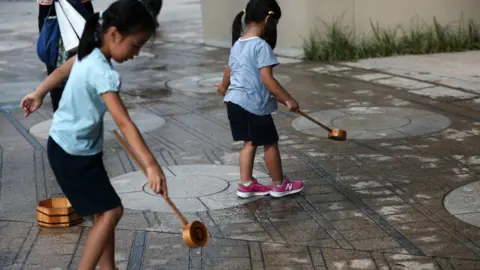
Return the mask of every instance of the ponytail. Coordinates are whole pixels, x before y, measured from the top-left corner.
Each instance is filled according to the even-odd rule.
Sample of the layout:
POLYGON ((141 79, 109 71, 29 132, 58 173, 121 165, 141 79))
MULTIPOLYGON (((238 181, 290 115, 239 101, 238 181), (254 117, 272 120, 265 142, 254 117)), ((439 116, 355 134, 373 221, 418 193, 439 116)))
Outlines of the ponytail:
POLYGON ((89 55, 99 44, 96 33, 99 20, 100 16, 98 12, 90 16, 87 20, 85 24, 83 32, 79 43, 77 56, 80 61, 85 57, 89 55))
POLYGON ((234 45, 236 41, 240 38, 242 31, 243 27, 242 26, 242 18, 244 14, 244 11, 240 11, 236 16, 233 22, 232 29, 232 46, 234 45))

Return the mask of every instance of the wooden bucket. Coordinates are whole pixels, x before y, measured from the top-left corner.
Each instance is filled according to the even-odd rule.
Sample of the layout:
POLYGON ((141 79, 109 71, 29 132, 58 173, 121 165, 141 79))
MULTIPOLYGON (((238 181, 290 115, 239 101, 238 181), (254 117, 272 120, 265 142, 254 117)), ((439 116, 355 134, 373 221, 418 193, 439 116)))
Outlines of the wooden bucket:
POLYGON ((79 224, 83 222, 83 217, 79 216, 74 210, 71 205, 68 199, 64 197, 54 197, 39 202, 37 206, 37 220, 39 225, 43 227, 68 227, 73 226, 79 224))

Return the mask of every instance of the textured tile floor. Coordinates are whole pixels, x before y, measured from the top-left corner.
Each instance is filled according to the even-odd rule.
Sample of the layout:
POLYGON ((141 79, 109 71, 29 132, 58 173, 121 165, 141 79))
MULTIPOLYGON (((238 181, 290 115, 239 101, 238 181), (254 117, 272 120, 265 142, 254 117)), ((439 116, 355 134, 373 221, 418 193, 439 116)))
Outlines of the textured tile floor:
MULTIPOLYGON (((115 256, 119 269, 462 269, 480 269, 480 228, 456 217, 463 210, 468 211, 474 204, 459 195, 452 202, 454 213, 444 207, 444 198, 456 189, 478 181, 479 166, 477 160, 480 144, 480 123, 475 102, 431 98, 395 88, 407 85, 407 89, 417 89, 409 81, 394 79, 395 84, 381 85, 368 80, 390 78, 394 75, 371 75, 355 67, 286 61, 278 69, 279 73, 289 75, 285 87, 298 99, 302 108, 316 117, 333 117, 329 112, 348 109, 353 115, 350 120, 331 120, 356 136, 344 142, 334 142, 304 126, 300 128, 293 123, 305 121, 281 108, 273 115, 281 137, 280 144, 285 173, 291 178, 304 178, 307 186, 301 194, 282 199, 262 198, 242 201, 227 191, 235 188, 235 170, 241 145, 232 141, 225 108, 214 88, 207 91, 213 75, 221 72, 228 55, 227 50, 203 46, 198 43, 198 23, 192 23, 183 35, 169 35, 165 42, 158 40, 134 61, 119 67, 125 86, 122 96, 131 111, 141 112, 165 121, 153 128, 146 126, 143 136, 162 166, 168 166, 177 183, 173 184, 179 201, 196 197, 196 209, 184 204, 186 219, 203 221, 207 226, 212 238, 206 247, 190 250, 182 243, 180 223, 174 214, 161 206, 161 200, 145 193, 135 199, 136 206, 126 210, 116 232, 117 250, 115 256), (398 125, 373 109, 392 106, 403 119, 420 110, 437 117, 422 119, 416 115, 409 133, 401 128, 395 137, 380 137, 381 129, 398 125), (193 191, 187 189, 192 181, 214 175, 218 184, 193 191), (203 91, 169 88, 171 82, 202 82, 195 85, 203 91), (203 200, 207 193, 225 191, 223 200, 203 200), (359 81, 349 75, 364 76, 359 81), (199 174, 198 178, 181 176, 199 174)), ((28 82, 40 80, 45 74, 32 48, 19 46, 1 52, 0 95, 6 95, 0 101, 0 269, 76 269, 91 223, 90 218, 74 228, 48 229, 37 226, 35 207, 39 200, 62 194, 50 170, 45 150, 46 139, 30 128, 52 118, 49 100, 39 112, 26 119, 16 106, 23 93, 28 82)), ((111 136, 105 143, 105 164, 112 179, 142 180, 134 163, 111 136)), ((260 149, 254 161, 261 181, 270 181, 260 149)), ((181 27, 181 23, 165 22, 165 31, 170 34, 181 27)), ((28 33, 5 36, 22 43, 28 33)))

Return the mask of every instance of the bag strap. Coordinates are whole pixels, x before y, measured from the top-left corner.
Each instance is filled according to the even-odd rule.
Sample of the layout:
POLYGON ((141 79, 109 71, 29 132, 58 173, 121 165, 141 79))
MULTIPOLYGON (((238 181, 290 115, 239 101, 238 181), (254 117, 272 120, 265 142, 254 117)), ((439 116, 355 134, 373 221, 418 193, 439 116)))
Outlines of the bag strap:
POLYGON ((52 3, 46 16, 47 17, 49 17, 51 13, 52 9, 56 8, 55 7, 54 5, 57 0, 52 0, 52 3))

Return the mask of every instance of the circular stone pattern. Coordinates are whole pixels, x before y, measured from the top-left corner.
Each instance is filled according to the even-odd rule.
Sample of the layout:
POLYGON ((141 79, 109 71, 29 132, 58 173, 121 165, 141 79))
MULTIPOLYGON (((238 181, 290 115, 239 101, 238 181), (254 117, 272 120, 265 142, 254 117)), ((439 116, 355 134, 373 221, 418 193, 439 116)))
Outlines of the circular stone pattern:
MULTIPOLYGON (((338 128, 347 131, 347 139, 390 139, 425 135, 438 132, 448 127, 451 123, 450 119, 442 115, 423 110, 409 108, 389 107, 351 107, 339 109, 314 112, 308 115, 324 124, 332 128, 338 128)), ((328 137, 328 132, 304 117, 298 117, 292 122, 292 126, 297 130, 307 134, 324 137, 328 137)))
MULTIPOLYGON (((178 176, 174 177, 174 181, 167 181, 169 191, 168 196, 171 198, 177 198, 182 199, 199 197, 203 197, 215 194, 221 192, 225 190, 229 187, 229 182, 225 180, 211 176, 199 175, 195 177, 189 176, 178 176)), ((147 182, 141 189, 145 192, 153 196, 157 196, 149 187, 147 182)))
MULTIPOLYGON (((193 212, 222 209, 232 207, 250 202, 259 199, 259 196, 247 199, 241 199, 237 197, 236 192, 240 177, 239 174, 239 167, 226 165, 179 165, 177 166, 168 166, 163 168, 165 174, 167 179, 168 191, 168 195, 180 211, 185 212, 193 212)), ((112 184, 122 200, 123 205, 127 208, 138 210, 148 210, 156 212, 172 212, 171 208, 166 204, 161 195, 154 194, 148 186, 147 179, 141 171, 135 171, 111 179, 112 184)), ((268 175, 259 171, 254 171, 254 175, 259 178, 259 182, 263 182, 268 175)), ((263 184, 268 184, 269 180, 263 184)))
MULTIPOLYGON (((167 86, 172 89, 177 91, 197 93, 209 93, 218 92, 215 85, 223 80, 223 73, 206 73, 201 75, 187 77, 167 82, 167 86)), ((291 80, 289 76, 284 74, 276 74, 275 77, 281 85, 287 85, 291 80)))
MULTIPOLYGON (((159 128, 165 124, 165 120, 161 117, 157 116, 153 114, 138 112, 132 111, 134 112, 129 112, 130 117, 137 126, 141 133, 148 132, 159 128)), ((39 123, 33 126, 29 130, 29 132, 36 137, 44 139, 48 139, 52 121, 51 119, 39 123)), ((107 112, 104 117, 104 139, 113 139, 114 137, 111 132, 115 129, 117 129, 117 126, 113 119, 111 115, 107 112)))
POLYGON ((448 212, 455 216, 457 218, 465 222, 475 226, 480 227, 480 180, 463 186, 456 189, 451 192, 445 197, 444 204, 448 212))

